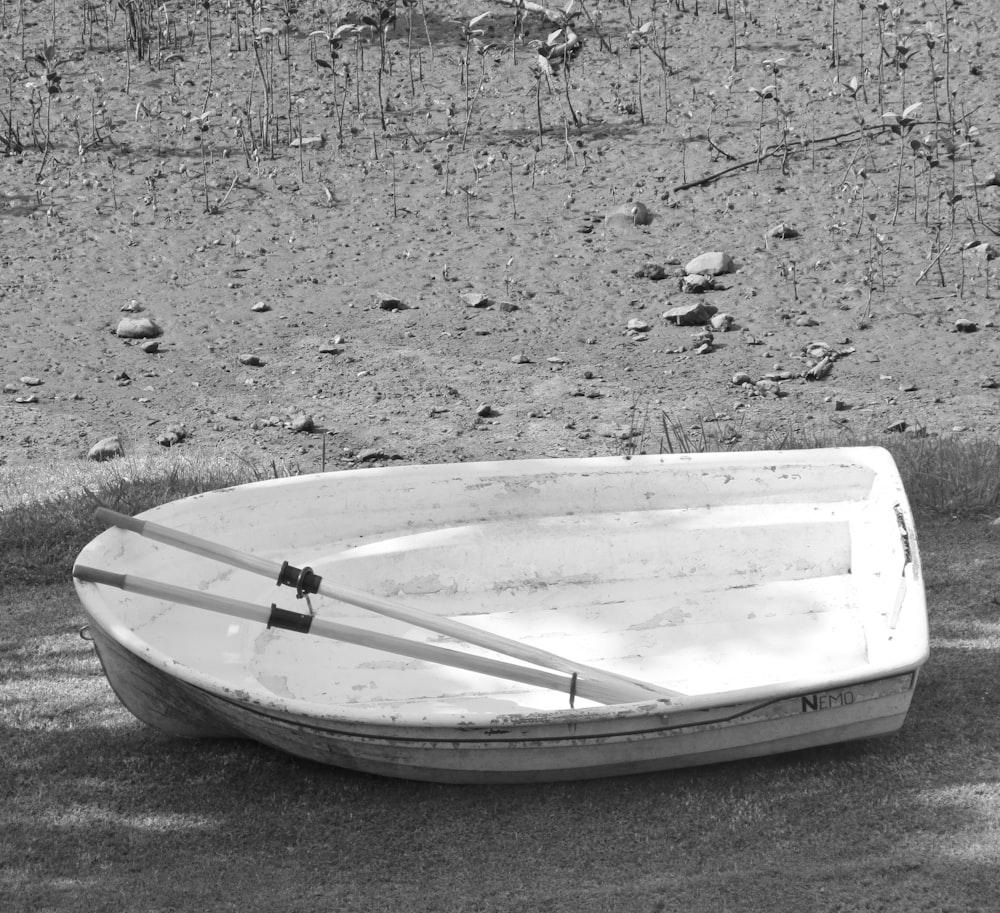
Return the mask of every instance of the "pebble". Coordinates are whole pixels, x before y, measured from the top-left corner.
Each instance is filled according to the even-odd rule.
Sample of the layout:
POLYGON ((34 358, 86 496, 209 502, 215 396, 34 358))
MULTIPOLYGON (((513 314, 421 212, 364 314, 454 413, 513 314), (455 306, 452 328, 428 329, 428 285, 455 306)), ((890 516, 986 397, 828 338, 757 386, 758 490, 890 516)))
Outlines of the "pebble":
POLYGON ((627 324, 627 329, 632 332, 643 333, 647 332, 651 330, 651 325, 646 321, 640 318, 631 318, 627 324))
POLYGON ((689 275, 699 275, 716 276, 734 272, 736 268, 733 259, 729 254, 719 251, 710 251, 701 254, 688 262, 684 268, 684 272, 689 275))
POLYGON ((966 333, 976 332, 978 329, 978 325, 973 321, 965 318, 956 320, 954 326, 955 332, 966 333))
POLYGON ((670 309, 663 314, 664 319, 678 326, 694 326, 707 324, 711 317, 718 312, 718 308, 712 305, 699 302, 695 304, 681 306, 670 309))
POLYGON ((642 202, 632 202, 619 205, 608 210, 605 216, 605 227, 634 225, 632 226, 642 226, 650 224, 653 220, 653 216, 642 202))
POLYGON ((101 462, 125 455, 120 436, 114 435, 102 439, 92 445, 87 454, 88 459, 97 462, 101 462))
POLYGON ((38 377, 30 376, 24 376, 20 378, 21 383, 27 386, 38 386, 42 384, 42 382, 38 377))
POLYGON ((495 413, 493 408, 490 404, 484 403, 479 405, 476 411, 476 415, 483 418, 493 416, 495 413))
POLYGON ((681 291, 692 294, 700 294, 715 289, 715 281, 711 276, 700 274, 690 274, 683 277, 680 281, 679 286, 681 291))
POLYGON ((521 353, 515 355, 511 357, 511 362, 515 364, 530 364, 531 360, 526 354, 521 353))
POLYGON ((315 429, 315 425, 313 417, 304 413, 299 413, 292 418, 289 427, 293 433, 310 433, 315 429))
POLYGON ((158 444, 165 447, 171 447, 181 443, 186 439, 187 435, 186 428, 182 425, 171 425, 157 439, 158 444))
POLYGON ((251 309, 254 312, 261 313, 268 312, 272 309, 265 301, 259 301, 253 305, 251 309))
POLYGON ((246 353, 238 355, 238 360, 241 365, 257 367, 261 367, 265 364, 259 356, 253 354, 246 353))
POLYGON ((484 308, 489 307, 492 303, 488 296, 477 292, 464 292, 459 295, 466 307, 477 308, 484 308))
POLYGON ((724 313, 719 313, 714 315, 710 319, 710 324, 713 330, 720 332, 728 332, 732 327, 734 323, 734 319, 731 315, 724 313))
POLYGON ((800 236, 800 232, 794 228, 784 223, 779 223, 767 230, 767 236, 771 238, 786 239, 796 238, 800 236))
POLYGON ((117 325, 115 335, 121 338, 146 339, 159 337, 163 332, 157 323, 148 317, 126 317, 121 319, 117 325))
POLYGON ((160 344, 158 340, 147 340, 140 344, 141 350, 147 354, 155 354, 159 352, 159 346, 160 344))
POLYGON ((409 306, 396 296, 382 292, 376 292, 374 296, 374 300, 377 307, 382 310, 395 311, 409 309, 409 306))

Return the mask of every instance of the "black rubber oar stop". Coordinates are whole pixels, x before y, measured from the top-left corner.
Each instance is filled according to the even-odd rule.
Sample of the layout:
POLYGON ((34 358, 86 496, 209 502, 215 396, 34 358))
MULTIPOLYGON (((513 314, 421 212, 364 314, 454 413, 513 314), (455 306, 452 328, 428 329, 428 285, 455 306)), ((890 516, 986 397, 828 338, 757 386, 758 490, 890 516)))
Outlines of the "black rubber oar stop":
POLYGON ((317 594, 322 578, 314 573, 310 567, 298 568, 284 561, 278 575, 277 584, 295 587, 297 597, 301 598, 308 594, 317 594))

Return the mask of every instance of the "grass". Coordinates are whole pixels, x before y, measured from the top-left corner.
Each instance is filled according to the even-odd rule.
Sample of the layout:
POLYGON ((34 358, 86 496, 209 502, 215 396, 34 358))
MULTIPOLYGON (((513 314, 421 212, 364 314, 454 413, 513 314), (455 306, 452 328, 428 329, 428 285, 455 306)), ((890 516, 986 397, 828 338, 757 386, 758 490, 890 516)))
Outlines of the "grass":
MULTIPOLYGON (((904 730, 887 739, 694 770, 574 784, 462 788, 379 779, 307 763, 246 742, 168 740, 131 718, 111 693, 90 647, 76 633, 84 618, 68 581, 71 558, 92 534, 94 501, 133 513, 164 500, 278 473, 217 455, 73 466, 27 481, 6 470, 0 477, 0 558, 6 571, 0 598, 0 798, 0 907, 6 911, 304 911, 440 911, 446 913, 528 910, 648 913, 940 911, 995 911, 1000 900, 995 874, 1000 848, 997 582, 999 529, 983 525, 978 514, 997 510, 996 443, 891 435, 891 444, 918 512, 931 618, 932 652, 904 730)), ((673 427, 675 447, 711 446, 714 422, 696 434, 673 427)))

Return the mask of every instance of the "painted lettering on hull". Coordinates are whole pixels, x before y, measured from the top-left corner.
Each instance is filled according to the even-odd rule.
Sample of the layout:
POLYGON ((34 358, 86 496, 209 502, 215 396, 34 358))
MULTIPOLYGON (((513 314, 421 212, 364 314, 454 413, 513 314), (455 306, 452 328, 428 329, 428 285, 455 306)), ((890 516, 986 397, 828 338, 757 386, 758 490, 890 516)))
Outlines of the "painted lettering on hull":
POLYGON ((802 712, 830 710, 852 705, 856 699, 852 690, 843 690, 843 691, 820 693, 802 696, 802 712))

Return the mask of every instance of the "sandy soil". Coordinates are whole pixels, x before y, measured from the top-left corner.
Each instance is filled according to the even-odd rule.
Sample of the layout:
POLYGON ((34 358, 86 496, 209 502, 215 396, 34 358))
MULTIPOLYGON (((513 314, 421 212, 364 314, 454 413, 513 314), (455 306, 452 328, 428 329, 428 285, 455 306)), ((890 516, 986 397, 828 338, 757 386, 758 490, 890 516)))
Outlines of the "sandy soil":
POLYGON ((170 427, 184 426, 184 447, 205 446, 314 469, 363 458, 421 461, 615 452, 634 406, 647 423, 646 450, 658 449, 661 417, 690 430, 719 419, 723 437, 899 430, 994 435, 1000 430, 1000 292, 988 248, 962 249, 994 240, 1000 223, 997 184, 998 11, 992 0, 927 3, 911 14, 841 3, 834 32, 832 1, 760 0, 730 19, 712 3, 627 7, 590 0, 572 25, 582 44, 568 71, 536 78, 529 66, 556 25, 531 12, 518 39, 511 7, 454 1, 402 7, 387 35, 382 124, 377 86, 379 41, 344 32, 336 62, 325 37, 372 5, 304 3, 290 11, 287 39, 279 4, 236 22, 221 4, 175 3, 148 13, 148 47, 127 43, 125 14, 97 6, 86 27, 78 3, 3 8, 0 41, 5 82, 0 138, 17 133, 23 147, 0 160, 0 464, 83 458, 96 440, 119 433, 128 452, 156 449, 170 427), (701 296, 682 292, 677 278, 690 258, 709 250, 728 251, 738 267, 701 296), (733 318, 700 354, 697 327, 672 325, 663 312, 700 301, 733 318), (151 317, 162 330, 155 353, 114 333, 125 316, 151 317), (639 201, 654 215, 648 226, 605 213, 639 201), (463 25, 488 10, 482 23, 485 54, 463 39, 463 25), (44 47, 55 33, 49 64, 63 91, 46 93, 44 47), (629 49, 629 30, 651 21, 645 50, 629 49), (896 133, 884 128, 914 102, 924 103, 896 133), (829 373, 813 381, 802 375, 830 352, 829 373), (767 237, 779 223, 795 229, 798 237, 767 237), (405 307, 386 309, 377 293, 397 296, 405 307), (664 267, 662 280, 642 275, 647 265, 664 267), (472 307, 465 293, 485 295, 488 306, 472 307), (303 416, 315 429, 291 430, 303 416))

